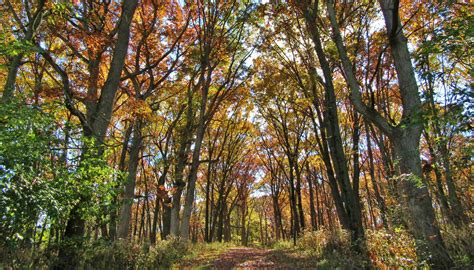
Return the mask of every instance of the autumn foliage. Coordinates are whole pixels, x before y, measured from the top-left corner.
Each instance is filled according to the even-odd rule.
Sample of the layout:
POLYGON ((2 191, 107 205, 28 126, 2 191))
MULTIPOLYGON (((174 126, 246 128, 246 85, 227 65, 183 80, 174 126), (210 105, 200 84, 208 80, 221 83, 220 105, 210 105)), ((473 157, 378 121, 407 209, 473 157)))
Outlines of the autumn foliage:
POLYGON ((172 0, 82 1, 3 1, 0 5, 0 86, 0 268, 107 269, 109 260, 120 269, 152 269, 173 267, 181 259, 211 248, 213 241, 290 251, 312 263, 307 267, 416 268, 463 268, 472 265, 473 237, 472 232, 472 114, 473 6, 467 1, 311 1, 184 1, 172 0))

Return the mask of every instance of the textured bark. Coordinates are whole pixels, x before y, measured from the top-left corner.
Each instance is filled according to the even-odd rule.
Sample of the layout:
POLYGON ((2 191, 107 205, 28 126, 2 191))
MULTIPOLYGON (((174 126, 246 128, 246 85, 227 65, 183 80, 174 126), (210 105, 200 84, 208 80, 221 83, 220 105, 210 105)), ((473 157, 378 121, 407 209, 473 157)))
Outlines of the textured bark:
POLYGON ((418 148, 419 138, 406 136, 399 139, 394 139, 394 147, 397 157, 399 157, 400 170, 401 176, 398 184, 403 195, 402 199, 409 217, 407 221, 412 234, 418 239, 426 243, 427 245, 418 245, 417 247, 419 254, 425 254, 428 252, 432 254, 430 261, 433 268, 442 269, 452 266, 452 262, 443 241, 436 221, 431 199, 427 188, 423 183, 418 148))
POLYGON ((188 179, 186 192, 185 203, 183 211, 182 221, 180 225, 180 236, 183 240, 187 240, 189 237, 189 225, 193 207, 194 203, 195 191, 195 187, 197 178, 197 174, 200 163, 199 161, 202 143, 204 137, 205 131, 205 120, 204 116, 205 112, 205 108, 207 101, 207 89, 203 95, 202 104, 200 115, 201 114, 197 129, 197 135, 195 140, 191 166, 188 179))
MULTIPOLYGON (((173 180, 173 185, 176 190, 172 197, 172 207, 169 212, 170 217, 169 222, 170 234, 177 236, 179 235, 179 219, 180 221, 181 199, 182 193, 185 186, 184 177, 184 171, 188 157, 187 157, 191 141, 192 131, 193 133, 194 117, 195 113, 193 109, 193 94, 192 89, 188 88, 187 93, 187 98, 186 121, 185 125, 179 132, 179 147, 176 155, 177 159, 174 171, 173 180)), ((164 222, 168 222, 166 218, 164 222)))
POLYGON ((132 143, 130 149, 129 161, 127 178, 124 192, 122 196, 117 235, 118 239, 127 239, 129 229, 130 225, 131 215, 131 211, 135 194, 135 190, 137 170, 140 159, 140 150, 142 142, 141 124, 139 119, 135 124, 133 130, 133 134, 132 143))

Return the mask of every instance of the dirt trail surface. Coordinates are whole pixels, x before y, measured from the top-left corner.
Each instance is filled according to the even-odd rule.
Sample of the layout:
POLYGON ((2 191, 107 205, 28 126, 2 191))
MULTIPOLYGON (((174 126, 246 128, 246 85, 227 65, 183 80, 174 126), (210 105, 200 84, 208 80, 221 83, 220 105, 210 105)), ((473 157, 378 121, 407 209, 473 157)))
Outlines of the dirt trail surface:
POLYGON ((237 248, 230 248, 216 256, 210 257, 202 257, 197 261, 191 262, 187 264, 181 269, 314 269, 316 268, 313 263, 304 258, 298 256, 292 253, 281 250, 277 250, 254 248, 239 247, 237 248))

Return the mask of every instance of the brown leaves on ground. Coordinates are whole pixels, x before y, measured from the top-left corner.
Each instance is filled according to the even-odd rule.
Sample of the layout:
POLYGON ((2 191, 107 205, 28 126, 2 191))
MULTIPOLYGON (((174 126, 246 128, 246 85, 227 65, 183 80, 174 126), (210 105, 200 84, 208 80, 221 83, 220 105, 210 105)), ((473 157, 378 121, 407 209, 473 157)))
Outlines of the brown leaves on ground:
POLYGON ((212 256, 211 260, 201 257, 198 261, 186 263, 179 268, 183 269, 312 269, 316 268, 316 262, 312 262, 310 259, 302 257, 285 250, 278 250, 255 248, 239 247, 237 248, 231 248, 216 256, 212 256))

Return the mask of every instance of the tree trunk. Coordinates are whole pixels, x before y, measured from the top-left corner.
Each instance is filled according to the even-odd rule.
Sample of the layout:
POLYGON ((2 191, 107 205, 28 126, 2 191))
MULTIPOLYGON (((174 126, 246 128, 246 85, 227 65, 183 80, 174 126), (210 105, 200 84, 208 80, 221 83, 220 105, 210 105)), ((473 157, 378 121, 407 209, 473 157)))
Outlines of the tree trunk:
POLYGON ((305 227, 305 220, 304 216, 302 200, 301 187, 301 172, 299 168, 298 159, 296 156, 295 161, 295 165, 296 185, 297 203, 299 219, 300 225, 299 223, 300 230, 304 231, 305 227))
POLYGON ((141 125, 140 120, 137 120, 134 126, 133 131, 132 146, 131 144, 130 152, 128 170, 127 180, 122 198, 118 227, 117 236, 120 239, 127 239, 129 229, 130 225, 131 215, 131 211, 135 194, 135 189, 137 170, 140 158, 140 150, 142 142, 141 125))
MULTIPOLYGON (((124 140, 122 144, 122 148, 119 163, 119 170, 121 171, 125 171, 126 165, 126 157, 128 150, 128 146, 131 135, 133 129, 133 125, 131 125, 125 130, 124 140)), ((110 215, 110 221, 109 225, 110 237, 111 240, 115 240, 117 235, 117 217, 118 211, 114 208, 110 215)), ((113 202, 115 207, 116 206, 118 206, 118 195, 114 195, 113 202)))
MULTIPOLYGON (((337 183, 332 183, 331 187, 333 194, 340 192, 340 196, 344 204, 344 209, 338 209, 342 225, 351 232, 351 239, 354 244, 353 247, 360 251, 364 249, 364 231, 362 223, 362 218, 359 199, 357 192, 358 184, 356 180, 357 190, 351 184, 340 131, 337 109, 336 99, 333 82, 333 75, 325 54, 323 50, 319 30, 315 24, 316 22, 315 11, 307 7, 303 9, 306 22, 313 41, 321 68, 323 72, 325 83, 325 106, 324 117, 326 124, 327 139, 329 147, 337 183)), ((335 199, 336 207, 342 208, 336 196, 335 199)))
POLYGON ((388 229, 387 212, 387 210, 385 202, 380 193, 378 184, 375 177, 375 172, 374 161, 370 136, 369 128, 367 123, 365 123, 366 139, 368 156, 369 160, 369 171, 372 184, 374 191, 375 197, 380 211, 382 222, 384 227, 388 229))
MULTIPOLYGON (((209 218, 210 212, 210 191, 211 193, 210 187, 211 183, 212 167, 212 163, 210 160, 208 164, 207 177, 206 185, 205 204, 205 224, 204 241, 209 243, 210 241, 209 232, 210 216, 209 218)), ((209 159, 213 158, 212 157, 212 153, 210 150, 209 159)))
POLYGON ((201 64, 202 64, 200 77, 199 81, 200 81, 201 98, 200 103, 199 118, 196 130, 196 137, 194 144, 191 167, 189 172, 183 216, 180 228, 180 236, 183 240, 187 241, 189 237, 189 226, 195 195, 195 188, 200 161, 201 148, 205 133, 207 117, 209 117, 207 110, 208 94, 211 81, 212 70, 209 66, 209 58, 210 48, 206 47, 201 64))
POLYGON ((313 177, 309 167, 309 163, 307 163, 306 168, 307 172, 307 176, 306 178, 308 183, 309 195, 309 199, 311 226, 312 230, 315 231, 318 229, 316 217, 316 212, 314 202, 314 198, 313 181, 313 177))
MULTIPOLYGON (((188 240, 189 236, 189 227, 192 210, 194 204, 195 190, 195 186, 197 178, 197 174, 200 163, 200 155, 202 143, 204 137, 205 131, 205 121, 204 116, 202 116, 199 123, 197 131, 197 136, 195 141, 192 162, 189 174, 186 193, 185 203, 183 212, 183 216, 180 228, 180 235, 183 240, 188 240)), ((204 111, 201 112, 204 114, 204 111)))
POLYGON ((398 182, 399 187, 402 192, 405 209, 409 216, 407 223, 411 231, 415 238, 425 242, 427 246, 420 244, 417 247, 418 251, 421 256, 431 253, 430 261, 434 268, 447 268, 452 265, 452 261, 447 251, 438 228, 432 203, 428 190, 422 178, 422 174, 418 148, 420 135, 415 133, 414 135, 407 135, 394 138, 394 149, 396 154, 399 159, 399 163, 401 176, 398 182))
POLYGON ((193 130, 194 119, 193 100, 193 94, 191 89, 188 89, 187 94, 187 104, 186 123, 184 129, 180 131, 180 141, 177 155, 177 159, 174 172, 174 181, 173 185, 176 190, 172 197, 172 207, 170 211, 170 234, 177 236, 179 235, 179 219, 181 207, 181 198, 183 190, 186 185, 183 180, 184 176, 184 171, 188 157, 187 156, 189 149, 191 138, 191 134, 193 130))

